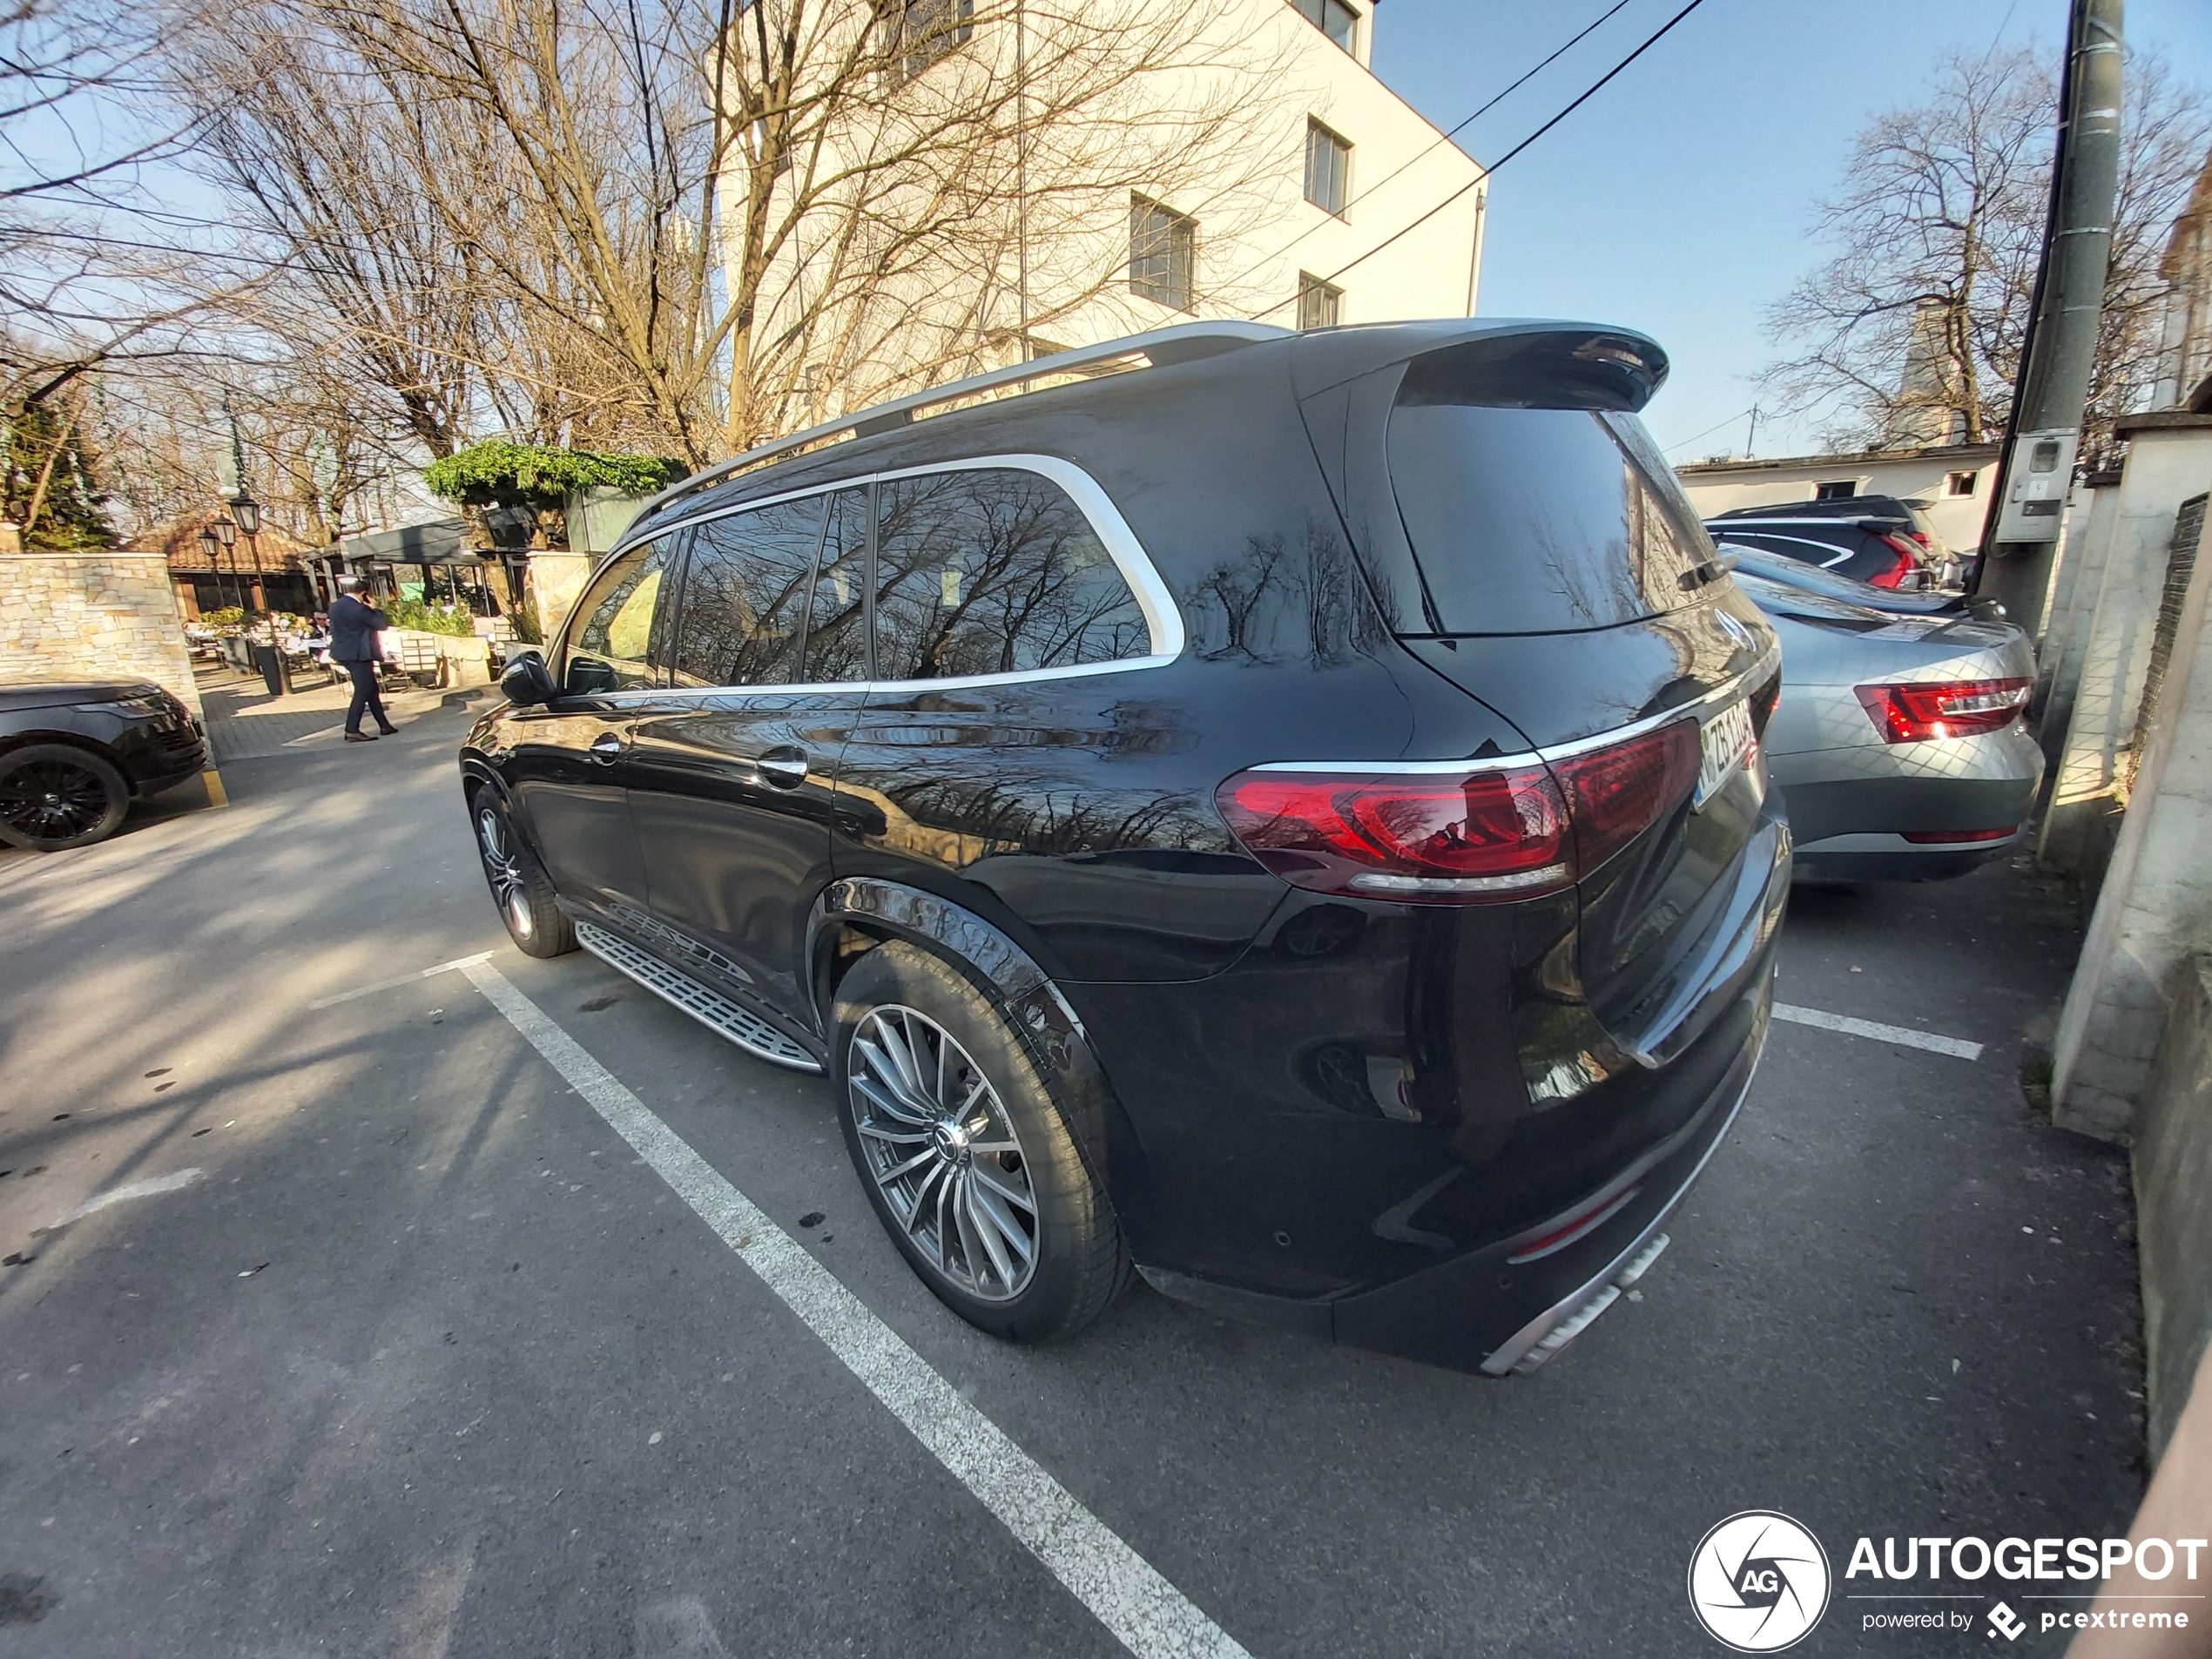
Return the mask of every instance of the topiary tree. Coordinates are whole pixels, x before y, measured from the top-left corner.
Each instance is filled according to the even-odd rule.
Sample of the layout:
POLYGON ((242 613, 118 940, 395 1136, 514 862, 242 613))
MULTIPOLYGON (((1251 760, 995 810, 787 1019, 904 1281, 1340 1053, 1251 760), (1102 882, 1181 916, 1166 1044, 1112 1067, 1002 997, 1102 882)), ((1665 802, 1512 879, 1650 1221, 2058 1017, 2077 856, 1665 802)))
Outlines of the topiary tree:
POLYGON ((628 494, 650 494, 685 477, 688 470, 678 462, 659 457, 552 448, 496 439, 482 442, 432 463, 424 473, 426 485, 439 497, 471 509, 489 538, 487 512, 496 509, 523 516, 536 527, 530 540, 535 546, 566 546, 565 507, 570 494, 595 489, 611 489, 628 494))

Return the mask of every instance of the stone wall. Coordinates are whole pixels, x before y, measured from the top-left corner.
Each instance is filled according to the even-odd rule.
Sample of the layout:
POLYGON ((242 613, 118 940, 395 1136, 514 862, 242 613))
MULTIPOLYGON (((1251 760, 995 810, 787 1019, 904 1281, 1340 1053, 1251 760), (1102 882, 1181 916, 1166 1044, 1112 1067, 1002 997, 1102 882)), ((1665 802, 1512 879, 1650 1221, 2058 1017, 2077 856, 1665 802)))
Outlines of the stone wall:
POLYGON ((165 556, 111 550, 77 553, 39 551, 0 552, 0 681, 30 679, 149 679, 172 691, 199 714, 199 699, 165 556))
POLYGON ((2189 1392, 2196 1366, 2212 1335, 2212 958, 2198 956, 2188 963, 2142 1097, 2132 1154, 2146 1334, 2147 1430, 2154 1463, 2162 1452, 2189 1392))

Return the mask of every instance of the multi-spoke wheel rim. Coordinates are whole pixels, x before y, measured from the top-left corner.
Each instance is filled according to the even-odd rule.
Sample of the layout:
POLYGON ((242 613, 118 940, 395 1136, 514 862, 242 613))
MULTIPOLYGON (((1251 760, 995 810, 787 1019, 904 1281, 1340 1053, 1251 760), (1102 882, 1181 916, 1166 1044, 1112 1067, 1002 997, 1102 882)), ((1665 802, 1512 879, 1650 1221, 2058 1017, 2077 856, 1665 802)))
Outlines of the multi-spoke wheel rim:
POLYGON ((934 1270, 954 1287, 981 1300, 1003 1303, 1020 1295, 1035 1274, 1037 1250, 1036 1204, 1024 1153, 1003 1101, 980 1066, 944 1028, 915 1009, 890 1003, 869 1011, 850 1040, 847 1099, 870 1173, 895 1220, 934 1270))
POLYGON ((110 805, 106 784, 89 768, 64 760, 38 760, 22 765, 0 780, 0 821, 28 840, 43 842, 69 840, 94 832, 105 820, 110 805))
POLYGON ((480 811, 477 822, 481 852, 494 895, 512 931, 519 938, 529 938, 534 930, 534 924, 523 873, 509 848, 505 826, 497 813, 488 807, 480 811))

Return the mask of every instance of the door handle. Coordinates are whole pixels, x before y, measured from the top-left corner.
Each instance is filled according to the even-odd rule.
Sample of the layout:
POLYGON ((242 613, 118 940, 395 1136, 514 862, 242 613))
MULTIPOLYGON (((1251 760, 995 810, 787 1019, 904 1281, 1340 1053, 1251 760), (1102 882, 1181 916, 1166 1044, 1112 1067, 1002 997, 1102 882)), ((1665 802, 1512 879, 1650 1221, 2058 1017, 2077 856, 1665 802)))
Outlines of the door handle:
POLYGON ((599 735, 590 744, 588 752, 595 760, 604 763, 610 763, 619 759, 624 750, 624 741, 621 735, 609 731, 599 735))
POLYGON ((805 750, 795 745, 781 745, 764 752, 754 763, 765 780, 773 786, 783 789, 797 788, 806 781, 809 769, 809 759, 805 750))

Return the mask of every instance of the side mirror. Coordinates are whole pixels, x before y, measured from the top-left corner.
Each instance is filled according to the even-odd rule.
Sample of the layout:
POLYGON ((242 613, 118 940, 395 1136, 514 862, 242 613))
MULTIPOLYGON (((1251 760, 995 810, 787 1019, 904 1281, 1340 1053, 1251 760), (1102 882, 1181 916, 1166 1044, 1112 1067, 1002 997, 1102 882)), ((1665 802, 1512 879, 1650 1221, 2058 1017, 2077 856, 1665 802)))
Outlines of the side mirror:
POLYGON ((517 655, 504 669, 500 680, 501 691, 510 704, 521 708, 550 703, 558 692, 543 658, 534 651, 517 655))

